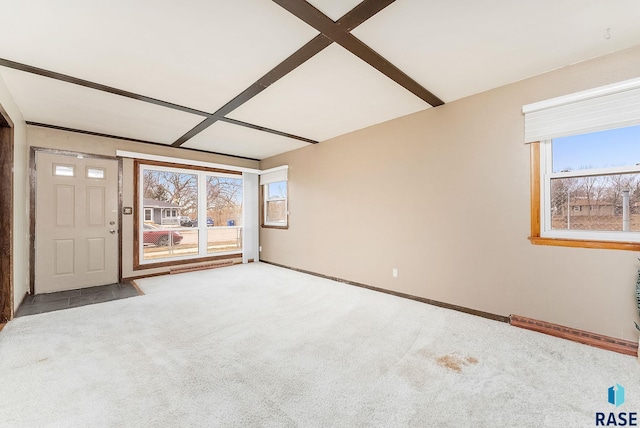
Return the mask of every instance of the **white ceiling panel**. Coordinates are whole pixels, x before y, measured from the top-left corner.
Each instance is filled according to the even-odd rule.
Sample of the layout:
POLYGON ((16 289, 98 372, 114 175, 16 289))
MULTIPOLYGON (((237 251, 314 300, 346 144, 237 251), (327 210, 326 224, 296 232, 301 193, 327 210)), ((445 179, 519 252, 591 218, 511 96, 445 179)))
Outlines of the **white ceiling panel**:
POLYGON ((40 76, 0 67, 0 73, 26 121, 42 123, 76 129, 168 144, 173 142, 204 119, 204 117, 190 114, 79 86, 40 76))
POLYGON ((333 44, 254 98, 228 115, 233 118, 320 141, 375 124, 428 108, 429 105, 338 45, 333 44))
POLYGON ((339 19, 356 6, 361 3, 361 0, 308 0, 308 2, 330 18, 335 21, 339 19))
MULTIPOLYGON (((183 0, 113 0, 109 1, 53 0, 0 0, 0 58, 33 66, 210 113, 229 102, 318 34, 313 28, 270 0, 183 0)), ((448 102, 604 54, 640 44, 640 0, 543 0, 526 2, 509 0, 397 0, 352 31, 354 35, 438 97, 448 102)), ((291 134, 321 141, 424 109, 431 106, 338 45, 334 43, 230 113, 229 117, 291 134)), ((28 121, 170 144, 199 123, 203 117, 1 67, 9 90, 28 121)), ((219 122, 184 144, 188 147, 259 159, 308 145, 292 139, 219 122)), ((315 7, 335 22, 363 0, 308 0, 315 7)))
POLYGON ((227 123, 218 121, 204 131, 185 143, 183 147, 221 153, 225 153, 257 159, 262 159, 299 148, 308 146, 310 144, 298 140, 227 123))
POLYGON ((480 2, 476 0, 404 0, 395 2, 351 32, 410 76, 446 102, 484 91, 590 58, 636 45, 640 42, 640 2, 636 0, 543 0, 526 2, 509 0, 493 0, 480 2))
POLYGON ((182 2, 166 0, 113 0, 109 1, 49 0, 0 0, 2 23, 0 27, 0 57, 202 110, 211 113, 230 100, 315 36, 317 32, 271 1, 259 0, 226 1, 222 0, 189 0, 182 2))

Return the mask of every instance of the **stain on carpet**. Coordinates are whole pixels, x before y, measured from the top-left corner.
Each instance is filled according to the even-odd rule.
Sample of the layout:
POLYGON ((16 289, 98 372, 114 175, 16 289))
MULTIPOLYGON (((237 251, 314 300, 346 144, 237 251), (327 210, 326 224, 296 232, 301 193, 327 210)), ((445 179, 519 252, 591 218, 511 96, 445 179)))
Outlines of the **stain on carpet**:
POLYGON ((436 359, 437 364, 441 366, 456 372, 460 374, 465 366, 473 365, 478 363, 478 359, 474 357, 463 357, 451 354, 443 356, 436 359))

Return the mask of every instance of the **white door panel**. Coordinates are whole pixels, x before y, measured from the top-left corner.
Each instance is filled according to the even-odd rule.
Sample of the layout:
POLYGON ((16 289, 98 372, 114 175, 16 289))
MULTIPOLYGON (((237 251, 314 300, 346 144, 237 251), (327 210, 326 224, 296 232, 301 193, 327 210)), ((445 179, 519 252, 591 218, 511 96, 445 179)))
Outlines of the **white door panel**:
POLYGON ((35 290, 36 294, 114 283, 118 281, 118 164, 117 160, 86 158, 37 152, 36 157, 36 237, 35 290))

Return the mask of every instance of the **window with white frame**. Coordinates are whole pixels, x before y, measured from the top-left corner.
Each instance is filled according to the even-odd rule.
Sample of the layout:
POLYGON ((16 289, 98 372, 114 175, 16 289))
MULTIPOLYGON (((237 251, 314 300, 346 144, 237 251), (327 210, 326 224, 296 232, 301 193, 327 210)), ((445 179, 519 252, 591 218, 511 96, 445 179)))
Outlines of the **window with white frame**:
POLYGON ((182 260, 189 261, 202 257, 235 256, 242 253, 243 217, 243 176, 237 173, 214 170, 180 168, 172 165, 146 164, 139 162, 139 192, 138 203, 140 207, 141 217, 138 230, 139 235, 138 264, 145 265, 159 262, 178 261, 182 260), (154 223, 152 208, 144 208, 144 205, 162 207, 160 223, 154 223))
POLYGON ((534 208, 539 206, 538 222, 532 219, 532 243, 594 247, 598 243, 613 243, 600 248, 637 249, 640 242, 640 125, 640 78, 628 81, 530 105, 524 107, 526 140, 532 144, 532 182, 532 204, 534 208))
POLYGON ((543 141, 540 148, 541 186, 541 215, 542 225, 541 236, 608 241, 640 241, 640 126, 634 126, 543 141))
POLYGON ((267 171, 260 176, 260 183, 263 189, 262 193, 263 203, 263 226, 284 228, 288 227, 288 167, 275 168, 267 171))

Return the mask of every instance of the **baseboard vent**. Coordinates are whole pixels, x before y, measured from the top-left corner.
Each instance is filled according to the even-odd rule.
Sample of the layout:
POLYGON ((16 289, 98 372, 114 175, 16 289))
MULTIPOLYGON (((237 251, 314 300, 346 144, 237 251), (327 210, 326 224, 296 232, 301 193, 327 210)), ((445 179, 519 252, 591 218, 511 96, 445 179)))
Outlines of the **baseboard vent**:
POLYGON ((638 348, 638 343, 621 339, 614 338, 607 336, 567 327, 516 315, 510 315, 510 324, 514 326, 550 335, 607 350, 633 356, 637 356, 638 348))
POLYGON ((210 263, 196 266, 184 267, 179 267, 170 269, 169 274, 175 274, 188 272, 195 271, 211 269, 233 265, 235 263, 231 260, 222 262, 210 263))

